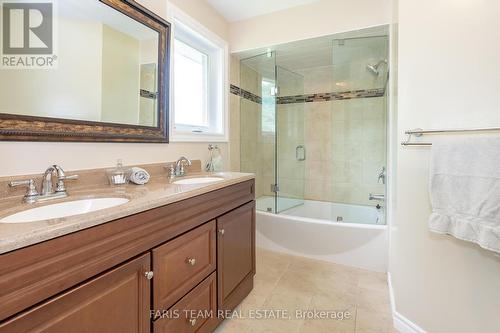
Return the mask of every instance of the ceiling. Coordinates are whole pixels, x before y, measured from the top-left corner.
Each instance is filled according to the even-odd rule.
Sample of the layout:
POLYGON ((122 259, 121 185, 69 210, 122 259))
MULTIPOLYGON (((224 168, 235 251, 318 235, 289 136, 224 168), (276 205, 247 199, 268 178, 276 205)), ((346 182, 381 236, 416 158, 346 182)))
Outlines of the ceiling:
POLYGON ((243 20, 262 15, 268 14, 274 12, 279 11, 298 6, 313 3, 319 1, 319 0, 263 0, 205 0, 227 19, 231 22, 243 20))
POLYGON ((247 65, 260 72, 265 72, 268 66, 270 71, 274 71, 270 64, 274 65, 274 61, 269 61, 268 57, 259 55, 265 54, 269 51, 275 51, 275 63, 279 66, 294 71, 310 68, 328 66, 349 62, 353 52, 363 52, 362 49, 372 49, 381 43, 381 38, 388 41, 388 26, 378 26, 354 31, 304 40, 283 44, 267 47, 269 48, 256 49, 235 54, 239 58, 244 60, 247 65), (343 41, 342 45, 337 41, 343 41))

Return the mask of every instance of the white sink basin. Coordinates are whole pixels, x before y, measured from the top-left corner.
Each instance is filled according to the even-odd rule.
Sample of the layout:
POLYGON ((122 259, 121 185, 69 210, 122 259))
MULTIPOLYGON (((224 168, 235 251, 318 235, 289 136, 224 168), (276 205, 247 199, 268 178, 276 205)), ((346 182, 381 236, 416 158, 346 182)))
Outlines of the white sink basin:
POLYGON ((0 219, 0 223, 24 223, 59 218, 92 212, 121 205, 130 201, 124 198, 96 198, 94 199, 88 199, 71 201, 54 204, 35 208, 16 213, 0 219))
POLYGON ((225 179, 224 178, 218 177, 200 177, 196 178, 189 178, 178 180, 173 182, 173 184, 184 185, 203 184, 204 184, 221 181, 225 179))

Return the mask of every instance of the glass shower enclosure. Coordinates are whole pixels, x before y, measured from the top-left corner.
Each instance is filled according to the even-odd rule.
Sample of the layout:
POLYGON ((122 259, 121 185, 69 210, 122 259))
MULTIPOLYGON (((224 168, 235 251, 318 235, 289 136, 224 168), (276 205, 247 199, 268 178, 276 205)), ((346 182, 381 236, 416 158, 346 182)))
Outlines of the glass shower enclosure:
POLYGON ((257 209, 268 212, 277 213, 302 204, 304 199, 304 179, 306 152, 304 141, 304 106, 299 104, 282 104, 279 96, 303 95, 303 78, 298 74, 276 65, 276 52, 269 52, 264 54, 241 60, 240 65, 240 85, 241 91, 240 120, 241 152, 240 167, 242 172, 253 172, 256 176, 256 195, 259 199, 257 209))
MULTIPOLYGON (((275 51, 240 60, 240 170, 256 174, 257 210, 273 213, 288 211, 284 214, 301 211, 305 214, 323 214, 327 220, 340 221, 339 210, 375 208, 381 213, 385 204, 385 175, 387 156, 387 96, 386 91, 389 72, 388 63, 388 38, 383 28, 367 31, 357 31, 277 46, 275 51)), ((382 223, 383 217, 376 223, 382 223)))

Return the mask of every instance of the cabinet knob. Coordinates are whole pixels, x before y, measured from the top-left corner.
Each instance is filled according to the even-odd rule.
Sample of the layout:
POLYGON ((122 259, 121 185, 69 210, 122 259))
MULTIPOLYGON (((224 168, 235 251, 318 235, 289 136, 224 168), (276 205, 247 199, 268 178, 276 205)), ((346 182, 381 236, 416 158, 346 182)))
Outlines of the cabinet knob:
POLYGON ((188 318, 188 322, 190 326, 194 327, 196 325, 197 321, 198 320, 194 318, 190 318, 189 320, 188 318))
POLYGON ((154 275, 153 271, 147 271, 149 272, 145 272, 144 274, 147 279, 150 280, 152 279, 154 275))
POLYGON ((224 229, 220 229, 219 232, 221 235, 224 235, 225 231, 224 229))
POLYGON ((194 266, 196 263, 196 259, 194 258, 188 258, 186 261, 189 265, 194 266))

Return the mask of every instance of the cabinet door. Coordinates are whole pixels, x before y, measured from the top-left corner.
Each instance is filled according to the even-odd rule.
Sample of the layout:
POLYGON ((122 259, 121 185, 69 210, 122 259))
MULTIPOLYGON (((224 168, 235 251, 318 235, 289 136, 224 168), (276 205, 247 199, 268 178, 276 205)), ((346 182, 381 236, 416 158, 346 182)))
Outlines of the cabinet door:
POLYGON ((100 333, 113 332, 150 332, 150 282, 145 276, 145 272, 150 271, 150 256, 147 254, 105 273, 30 310, 23 313, 0 325, 0 331, 4 333, 9 332, 39 332, 64 333, 68 332, 77 333, 100 332, 100 333))
POLYGON ((218 297, 218 308, 222 310, 232 310, 246 297, 253 287, 253 277, 255 273, 255 202, 253 201, 228 213, 217 219, 217 227, 218 231, 217 244, 217 251, 218 297))

